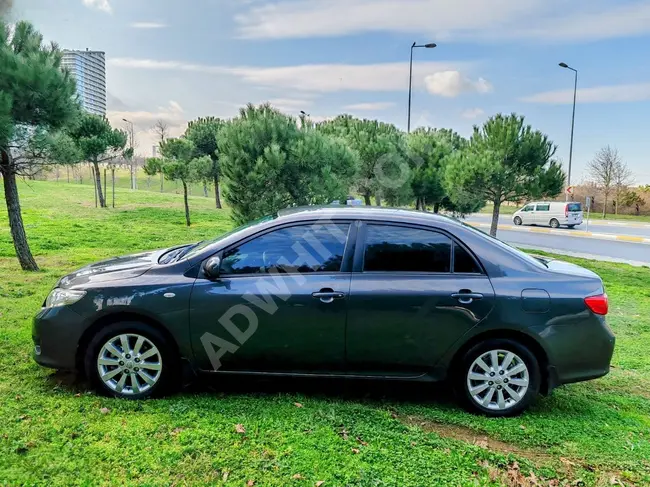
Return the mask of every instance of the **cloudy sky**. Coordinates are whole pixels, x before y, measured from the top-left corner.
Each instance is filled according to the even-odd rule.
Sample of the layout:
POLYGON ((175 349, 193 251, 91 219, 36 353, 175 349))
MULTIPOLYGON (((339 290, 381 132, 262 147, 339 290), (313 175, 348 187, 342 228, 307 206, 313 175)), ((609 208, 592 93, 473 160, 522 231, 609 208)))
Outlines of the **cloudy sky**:
POLYGON ((573 171, 575 183, 586 177, 585 164, 602 145, 614 145, 633 170, 638 183, 650 182, 650 0, 115 0, 14 0, 13 18, 32 20, 48 40, 56 40, 64 48, 106 51, 109 118, 117 124, 125 117, 136 122, 139 153, 150 154, 153 138, 149 129, 158 118, 166 120, 178 135, 188 119, 208 115, 232 117, 244 103, 269 101, 293 116, 304 110, 317 120, 343 113, 381 119, 406 128, 409 50, 412 43, 437 42, 437 49, 415 49, 413 108, 413 126, 450 127, 468 137, 473 127, 499 111, 523 113, 530 124, 548 134, 559 145, 558 156, 568 163, 574 73, 557 65, 562 60, 580 71, 573 171))

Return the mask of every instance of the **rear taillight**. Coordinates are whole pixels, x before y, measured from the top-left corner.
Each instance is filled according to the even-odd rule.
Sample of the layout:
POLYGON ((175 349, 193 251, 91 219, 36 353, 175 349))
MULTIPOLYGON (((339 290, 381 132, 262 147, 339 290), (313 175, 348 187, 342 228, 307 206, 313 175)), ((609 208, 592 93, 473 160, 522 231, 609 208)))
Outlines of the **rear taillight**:
POLYGON ((565 217, 568 217, 569 213, 569 206, 567 205, 565 205, 565 217))
POLYGON ((606 315, 608 312, 608 297, 606 293, 599 295, 595 296, 591 296, 584 299, 585 303, 590 310, 594 313, 600 315, 606 315))

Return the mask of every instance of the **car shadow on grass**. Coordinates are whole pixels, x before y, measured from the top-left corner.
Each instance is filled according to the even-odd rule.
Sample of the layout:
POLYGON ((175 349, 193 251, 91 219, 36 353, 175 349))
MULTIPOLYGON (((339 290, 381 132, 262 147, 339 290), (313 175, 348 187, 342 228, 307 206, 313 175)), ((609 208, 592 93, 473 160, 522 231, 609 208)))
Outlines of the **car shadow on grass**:
MULTIPOLYGON (((172 397, 182 400, 184 395, 214 395, 216 400, 218 395, 259 395, 264 396, 280 394, 298 394, 304 396, 354 401, 383 402, 429 404, 448 407, 458 407, 452 389, 447 382, 432 383, 428 382, 385 380, 379 379, 371 380, 344 378, 267 377, 251 376, 221 375, 217 376, 201 375, 193 379, 172 397)), ((93 389, 84 375, 69 371, 55 371, 47 376, 48 388, 56 391, 67 392, 73 395, 85 393, 93 389)))

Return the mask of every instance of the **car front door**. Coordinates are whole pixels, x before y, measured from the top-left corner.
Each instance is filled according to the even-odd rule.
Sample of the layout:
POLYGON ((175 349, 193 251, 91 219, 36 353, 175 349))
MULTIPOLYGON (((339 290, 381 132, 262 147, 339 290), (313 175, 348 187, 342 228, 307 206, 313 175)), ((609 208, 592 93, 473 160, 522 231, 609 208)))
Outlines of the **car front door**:
POLYGON ((194 354, 199 366, 205 370, 234 371, 254 371, 312 373, 342 370, 344 366, 345 326, 351 271, 351 255, 345 264, 346 252, 353 252, 354 239, 350 248, 346 248, 349 233, 356 234, 350 222, 315 222, 281 227, 236 244, 220 253, 221 262, 219 277, 211 280, 200 274, 194 286, 190 303, 190 322, 194 354))
POLYGON ((527 205, 522 209, 521 216, 523 223, 528 225, 536 223, 535 218, 535 205, 531 204, 527 205))
POLYGON ((424 228, 390 224, 371 223, 361 226, 354 262, 354 272, 351 283, 346 344, 346 356, 349 372, 360 374, 413 376, 428 372, 452 345, 485 317, 493 306, 494 292, 491 283, 470 251, 459 242, 444 233, 424 228))

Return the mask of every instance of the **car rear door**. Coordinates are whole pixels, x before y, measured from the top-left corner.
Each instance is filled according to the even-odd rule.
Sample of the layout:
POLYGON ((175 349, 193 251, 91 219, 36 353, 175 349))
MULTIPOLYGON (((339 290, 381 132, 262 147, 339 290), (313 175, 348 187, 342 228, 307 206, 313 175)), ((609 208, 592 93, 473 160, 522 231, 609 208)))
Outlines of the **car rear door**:
POLYGON ((491 310, 494 300, 494 293, 491 283, 470 251, 460 242, 448 234, 430 228, 399 224, 373 222, 362 225, 357 242, 348 308, 346 347, 347 370, 354 374, 414 376, 429 371, 450 347, 469 330, 478 324, 491 310))
POLYGON ((349 221, 328 221, 285 225, 235 244, 221 252, 220 276, 212 281, 200 275, 194 286, 190 302, 190 321, 193 351, 199 365, 203 370, 272 372, 281 373, 312 373, 340 371, 344 368, 345 327, 355 230, 349 221), (346 246, 349 232, 352 236, 352 246, 346 246))

